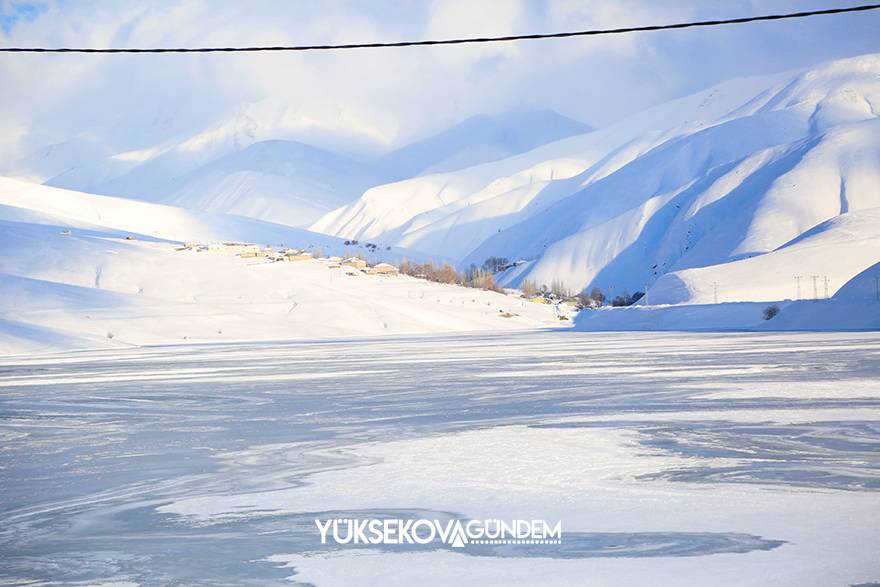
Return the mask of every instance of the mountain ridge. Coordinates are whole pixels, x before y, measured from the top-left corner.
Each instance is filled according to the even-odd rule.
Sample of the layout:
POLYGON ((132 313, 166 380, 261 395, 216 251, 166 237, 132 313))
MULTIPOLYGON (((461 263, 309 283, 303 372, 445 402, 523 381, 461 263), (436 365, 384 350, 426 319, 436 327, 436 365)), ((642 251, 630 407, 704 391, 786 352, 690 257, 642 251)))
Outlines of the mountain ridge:
MULTIPOLYGON (((656 107, 598 131, 557 141, 520 155, 450 173, 429 175, 370 189, 357 201, 330 213, 311 226, 314 230, 348 238, 365 238, 431 253, 443 251, 464 268, 494 255, 528 262, 498 277, 504 284, 517 285, 525 278, 545 285, 562 282, 571 290, 596 287, 612 291, 643 290, 668 272, 734 262, 752 256, 769 254, 806 231, 838 215, 880 206, 877 107, 880 102, 880 55, 874 54, 827 63, 800 71, 730 81, 656 107)), ((695 291, 681 301, 702 299, 695 291)))

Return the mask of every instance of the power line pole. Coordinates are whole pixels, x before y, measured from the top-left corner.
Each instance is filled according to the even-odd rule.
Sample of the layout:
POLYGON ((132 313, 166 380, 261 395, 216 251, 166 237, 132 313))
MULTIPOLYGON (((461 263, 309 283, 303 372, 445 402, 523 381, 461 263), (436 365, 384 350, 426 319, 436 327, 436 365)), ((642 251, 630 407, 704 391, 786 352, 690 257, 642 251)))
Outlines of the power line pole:
POLYGON ((813 295, 814 293, 813 299, 814 301, 818 300, 818 292, 817 281, 819 277, 820 276, 814 275, 813 275, 809 277, 811 277, 813 281, 813 295))
POLYGON ((795 276, 796 286, 796 300, 800 300, 801 298, 801 280, 803 276, 795 276))
POLYGON ((825 299, 829 299, 829 280, 828 275, 824 276, 824 297, 825 299))

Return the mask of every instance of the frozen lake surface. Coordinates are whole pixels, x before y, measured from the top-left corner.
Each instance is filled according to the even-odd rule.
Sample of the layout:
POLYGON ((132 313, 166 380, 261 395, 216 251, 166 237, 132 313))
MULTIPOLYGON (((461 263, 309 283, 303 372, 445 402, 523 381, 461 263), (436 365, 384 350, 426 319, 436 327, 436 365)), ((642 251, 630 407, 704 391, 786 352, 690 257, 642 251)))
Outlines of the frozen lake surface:
POLYGON ((163 347, 4 359, 0 368, 0 510, 0 584, 227 585, 509 584, 546 585, 859 585, 880 580, 880 334, 614 334, 535 332, 516 334, 420 337, 344 342, 163 347), (561 520, 564 540, 557 545, 322 546, 313 519, 390 517, 404 518, 561 520))

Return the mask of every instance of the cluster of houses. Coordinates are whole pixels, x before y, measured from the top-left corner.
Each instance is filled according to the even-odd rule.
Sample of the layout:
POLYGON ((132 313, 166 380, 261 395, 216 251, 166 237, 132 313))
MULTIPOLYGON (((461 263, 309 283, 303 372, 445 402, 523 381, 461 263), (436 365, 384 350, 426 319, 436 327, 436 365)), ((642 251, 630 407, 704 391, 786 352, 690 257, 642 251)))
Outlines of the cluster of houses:
POLYGON ((577 297, 569 296, 560 296, 551 292, 540 292, 531 296, 522 295, 530 302, 544 304, 553 305, 562 304, 579 310, 585 308, 583 301, 577 297))
MULTIPOLYGON (((344 260, 338 261, 339 265, 364 273, 372 275, 397 275, 399 272, 398 268, 390 264, 382 262, 371 266, 363 259, 359 257, 351 257, 344 260)), ((330 260, 339 259, 338 257, 331 257, 330 260)))
POLYGON ((321 260, 330 268, 346 268, 348 273, 363 273, 373 275, 398 275, 398 268, 388 263, 368 264, 366 260, 359 257, 352 257, 344 259, 336 256, 324 257, 309 251, 289 248, 277 250, 271 247, 262 247, 258 244, 238 242, 224 242, 208 243, 190 242, 177 250, 204 252, 218 252, 236 255, 242 258, 259 258, 264 259, 268 262, 293 262, 317 259, 321 260))

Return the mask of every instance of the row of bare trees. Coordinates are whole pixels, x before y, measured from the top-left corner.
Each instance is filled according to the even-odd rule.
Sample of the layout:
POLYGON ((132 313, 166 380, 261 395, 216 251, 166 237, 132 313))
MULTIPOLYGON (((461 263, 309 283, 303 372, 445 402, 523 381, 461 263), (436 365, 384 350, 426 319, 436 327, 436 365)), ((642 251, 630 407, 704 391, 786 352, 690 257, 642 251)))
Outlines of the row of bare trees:
POLYGON ((448 263, 437 264, 430 260, 423 263, 414 262, 409 260, 403 260, 399 266, 399 271, 404 274, 440 283, 454 284, 481 289, 499 292, 504 292, 495 282, 493 272, 472 265, 467 271, 458 271, 448 263))
POLYGON ((599 307, 608 302, 613 306, 627 306, 633 304, 644 296, 643 292, 638 291, 631 294, 625 291, 609 300, 599 287, 592 288, 589 292, 585 290, 578 292, 574 292, 561 281, 554 280, 548 288, 544 283, 539 287, 534 281, 526 279, 522 282, 520 287, 523 293, 527 297, 553 294, 556 298, 567 299, 576 299, 584 307, 599 307))
MULTIPOLYGON (((401 273, 435 282, 453 284, 500 292, 504 291, 495 282, 494 273, 509 266, 508 259, 499 257, 491 257, 480 267, 472 264, 467 271, 458 271, 448 263, 438 264, 430 260, 422 263, 405 260, 398 266, 401 273)), ((562 280, 554 280, 549 287, 545 284, 539 286, 533 280, 525 279, 519 287, 526 297, 552 294, 558 299, 577 299, 582 307, 597 307, 609 303, 614 306, 628 306, 639 300, 644 294, 638 291, 632 294, 625 292, 609 300, 600 288, 595 287, 590 291, 573 292, 562 280)))

